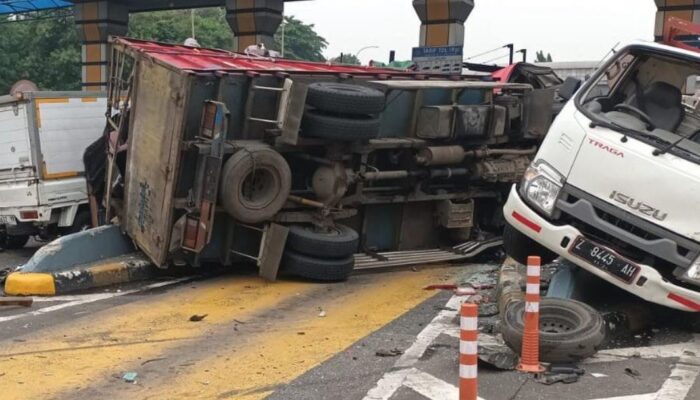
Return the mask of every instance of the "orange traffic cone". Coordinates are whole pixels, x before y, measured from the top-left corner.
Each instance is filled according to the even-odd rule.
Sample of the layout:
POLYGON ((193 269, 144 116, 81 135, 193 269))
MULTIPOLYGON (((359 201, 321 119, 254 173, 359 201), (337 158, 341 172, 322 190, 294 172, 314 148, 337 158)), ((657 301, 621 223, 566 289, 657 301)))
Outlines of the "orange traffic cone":
POLYGON ((540 279, 541 261, 540 257, 534 256, 528 257, 527 274, 527 282, 525 298, 526 302, 524 320, 524 331, 523 335, 521 361, 517 368, 520 372, 539 373, 545 370, 539 361, 539 315, 540 293, 540 279))
POLYGON ((461 328, 460 337, 460 348, 459 385, 459 400, 476 400, 478 391, 477 378, 478 348, 478 305, 471 303, 462 303, 460 323, 461 328))

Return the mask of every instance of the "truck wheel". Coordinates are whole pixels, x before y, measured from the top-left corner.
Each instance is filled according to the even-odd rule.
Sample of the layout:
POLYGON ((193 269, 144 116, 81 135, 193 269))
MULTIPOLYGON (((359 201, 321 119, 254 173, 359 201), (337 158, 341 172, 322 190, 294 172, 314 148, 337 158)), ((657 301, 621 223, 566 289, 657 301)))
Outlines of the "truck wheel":
POLYGON ((386 98, 383 92, 366 86, 337 83, 322 82, 308 85, 307 103, 317 109, 323 111, 348 115, 358 115, 377 114, 382 112, 385 106, 386 98))
POLYGON ((369 140, 377 137, 379 133, 380 122, 379 118, 368 116, 358 116, 351 118, 327 114, 317 111, 309 111, 305 113, 302 125, 302 132, 303 136, 345 141, 369 140))
MULTIPOLYGON (((549 363, 576 363, 593 355, 605 338, 606 330, 603 318, 596 310, 585 304, 574 300, 553 298, 543 298, 540 303, 540 360, 549 363)), ((520 301, 509 306, 503 317, 502 335, 505 342, 511 349, 517 353, 521 352, 524 327, 523 317, 525 309, 525 302, 520 301)))
POLYGON ((268 148, 255 148, 243 149, 237 152, 225 163, 222 174, 220 196, 224 209, 235 219, 244 223, 258 223, 268 220, 280 211, 286 202, 291 190, 291 170, 285 159, 277 152, 268 148))
POLYGON ((337 224, 326 232, 318 230, 312 225, 291 225, 287 241, 287 248, 302 254, 323 258, 346 258, 353 255, 357 251, 359 243, 359 236, 357 232, 351 228, 341 224, 337 224))
POLYGON ((334 282, 347 280, 354 268, 354 256, 337 259, 327 259, 312 257, 292 251, 285 251, 282 260, 282 270, 286 273, 304 278, 320 281, 334 282))
POLYGON ((4 242, 0 247, 7 249, 14 250, 23 248, 29 240, 30 236, 28 235, 6 235, 4 242))
POLYGON ((64 234, 68 235, 84 231, 92 228, 91 216, 89 211, 85 210, 78 212, 75 217, 72 225, 64 230, 64 234))
POLYGON ((540 256, 543 266, 552 262, 559 256, 553 252, 539 244, 522 233, 506 222, 503 235, 503 242, 505 253, 519 263, 525 265, 529 256, 540 256))

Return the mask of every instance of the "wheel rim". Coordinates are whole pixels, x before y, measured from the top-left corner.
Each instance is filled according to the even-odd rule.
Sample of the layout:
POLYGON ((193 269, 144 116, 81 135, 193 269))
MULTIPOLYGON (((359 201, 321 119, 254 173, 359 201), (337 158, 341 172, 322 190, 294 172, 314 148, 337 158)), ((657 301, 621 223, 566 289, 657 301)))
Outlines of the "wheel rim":
POLYGON ((280 186, 278 176, 271 170, 267 168, 256 168, 248 173, 241 184, 239 194, 241 203, 250 209, 261 209, 266 207, 275 201, 280 186))
POLYGON ((546 309, 542 308, 540 316, 540 330, 542 333, 559 334, 570 332, 576 329, 580 326, 581 322, 580 318, 572 312, 565 312, 555 315, 549 314, 546 309))

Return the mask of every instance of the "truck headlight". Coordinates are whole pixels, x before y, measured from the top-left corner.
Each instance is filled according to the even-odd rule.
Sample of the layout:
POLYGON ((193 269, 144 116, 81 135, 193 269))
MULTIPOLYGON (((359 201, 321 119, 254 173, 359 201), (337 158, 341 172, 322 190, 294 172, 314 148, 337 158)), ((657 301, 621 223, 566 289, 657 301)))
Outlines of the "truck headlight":
POLYGON ((686 271, 684 275, 684 280, 689 282, 693 282, 694 284, 699 285, 700 283, 700 257, 693 262, 693 264, 686 271))
POLYGON ((520 189, 520 194, 528 203, 537 208, 548 216, 551 216, 555 208, 556 202, 559 197, 565 179, 559 172, 546 162, 539 160, 529 166, 521 182, 520 189))

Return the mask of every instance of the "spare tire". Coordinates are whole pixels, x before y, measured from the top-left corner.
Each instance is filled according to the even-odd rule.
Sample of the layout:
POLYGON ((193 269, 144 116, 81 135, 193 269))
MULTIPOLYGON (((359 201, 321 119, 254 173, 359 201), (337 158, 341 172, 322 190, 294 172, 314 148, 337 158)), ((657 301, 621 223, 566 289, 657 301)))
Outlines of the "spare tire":
POLYGON ((368 116, 363 116, 350 118, 327 114, 317 111, 310 110, 305 113, 302 125, 302 132, 303 136, 345 141, 369 140, 377 137, 379 133, 380 123, 379 118, 368 116))
POLYGON ((284 254, 282 260, 282 271, 289 274, 318 281, 326 281, 331 282, 347 280, 354 268, 354 256, 350 256, 338 259, 328 259, 312 257, 288 250, 284 254))
MULTIPOLYGON (((543 298, 540 303, 540 360, 549 363, 575 363, 594 355, 605 338, 606 328, 602 316, 593 308, 583 303, 574 300, 553 298, 543 298)), ((525 301, 511 304, 502 318, 502 333, 505 343, 517 354, 521 353, 524 322, 525 301)))
POLYGON ((259 223, 269 220, 282 209, 289 196, 291 188, 291 171, 287 162, 278 152, 266 147, 257 147, 255 148, 245 148, 237 152, 227 160, 223 168, 220 190, 220 200, 227 213, 237 220, 244 223, 259 223))
POLYGON ((287 241, 287 248, 302 254, 323 258, 346 258, 352 255, 357 251, 359 244, 359 236, 357 232, 351 228, 337 223, 334 227, 325 232, 318 230, 312 225, 291 225, 287 241))
POLYGON ((324 82, 314 83, 308 86, 307 103, 317 109, 323 111, 351 115, 358 115, 377 114, 382 112, 385 106, 386 98, 384 93, 376 89, 365 86, 349 84, 324 82))

